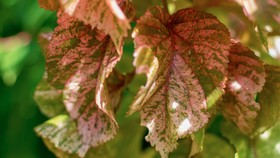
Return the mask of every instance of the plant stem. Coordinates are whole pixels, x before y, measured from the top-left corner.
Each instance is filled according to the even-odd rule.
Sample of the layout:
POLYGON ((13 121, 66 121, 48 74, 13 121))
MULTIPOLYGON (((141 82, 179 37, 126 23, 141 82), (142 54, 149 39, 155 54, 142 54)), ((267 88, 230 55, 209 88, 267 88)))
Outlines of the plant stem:
POLYGON ((162 3, 165 10, 169 13, 168 9, 167 0, 162 0, 162 3))
POLYGON ((250 141, 250 145, 252 150, 253 158, 258 158, 257 152, 256 149, 256 138, 251 138, 250 141))

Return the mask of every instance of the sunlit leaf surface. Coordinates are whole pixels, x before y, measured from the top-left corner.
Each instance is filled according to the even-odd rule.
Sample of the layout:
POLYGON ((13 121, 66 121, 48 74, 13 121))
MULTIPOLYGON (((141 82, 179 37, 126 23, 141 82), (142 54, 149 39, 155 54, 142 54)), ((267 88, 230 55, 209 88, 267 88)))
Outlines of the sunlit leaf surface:
POLYGON ((62 4, 61 4, 65 11, 67 13, 71 16, 75 17, 80 20, 87 24, 91 25, 92 27, 96 27, 100 30, 102 30, 107 34, 109 34, 116 46, 118 51, 122 51, 122 47, 123 37, 128 35, 126 30, 130 29, 129 19, 133 17, 134 13, 134 9, 132 4, 127 0, 60 0, 62 4))
POLYGON ((256 123, 257 113, 260 109, 260 105, 255 101, 255 95, 262 90, 262 88, 265 82, 265 72, 263 64, 253 52, 247 48, 243 46, 238 42, 232 41, 229 58, 229 64, 228 71, 229 71, 227 84, 226 93, 223 97, 220 105, 221 110, 226 117, 231 119, 232 121, 236 123, 242 132, 247 134, 251 134, 255 128, 256 123))
POLYGON ((117 52, 115 47, 109 36, 103 32, 82 23, 64 13, 60 12, 58 14, 58 26, 55 30, 52 37, 47 51, 45 55, 47 60, 46 67, 48 74, 48 80, 58 89, 63 89, 64 103, 71 117, 77 121, 78 130, 81 135, 84 144, 90 146, 97 146, 111 139, 116 132, 116 123, 114 117, 113 107, 111 106, 109 94, 105 80, 109 75, 115 65, 120 58, 120 54, 117 52))
POLYGON ((150 74, 148 74, 148 80, 146 86, 142 87, 133 104, 129 113, 139 110, 142 118, 141 124, 145 126, 149 129, 149 133, 146 138, 161 153, 162 157, 167 157, 168 153, 174 150, 177 145, 177 140, 195 132, 204 126, 208 121, 207 106, 211 107, 221 95, 225 86, 228 49, 230 41, 229 37, 229 33, 225 26, 218 21, 215 17, 209 14, 192 9, 185 9, 177 12, 171 16, 165 11, 159 7, 153 7, 146 12, 137 23, 134 33, 136 49, 147 48, 151 50, 156 59, 150 68, 150 74))
POLYGON ((40 137, 42 137, 49 146, 50 147, 54 146, 55 148, 54 147, 53 149, 57 156, 59 156, 63 157, 63 155, 72 154, 79 154, 80 156, 84 156, 89 147, 88 144, 84 144, 80 135, 78 131, 74 121, 66 115, 59 115, 55 117, 36 127, 35 130, 40 137), (56 151, 55 147, 56 148, 58 148, 56 151))

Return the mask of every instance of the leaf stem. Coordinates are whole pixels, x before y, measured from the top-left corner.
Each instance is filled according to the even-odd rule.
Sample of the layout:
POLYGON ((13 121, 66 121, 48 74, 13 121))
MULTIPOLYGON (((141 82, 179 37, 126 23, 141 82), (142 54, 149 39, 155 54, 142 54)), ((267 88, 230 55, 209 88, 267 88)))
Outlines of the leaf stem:
POLYGON ((251 138, 250 141, 251 148, 252 150, 253 158, 258 158, 257 152, 256 149, 256 138, 251 138))
POLYGON ((169 13, 168 9, 167 0, 162 0, 162 3, 165 10, 169 13))

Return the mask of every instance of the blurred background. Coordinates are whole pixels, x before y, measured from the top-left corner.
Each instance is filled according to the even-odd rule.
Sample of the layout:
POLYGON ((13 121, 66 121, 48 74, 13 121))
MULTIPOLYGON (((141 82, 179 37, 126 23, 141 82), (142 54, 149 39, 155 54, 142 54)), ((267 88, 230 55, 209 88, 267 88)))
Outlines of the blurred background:
POLYGON ((33 99, 33 94, 38 83, 42 77, 44 70, 44 58, 37 41, 38 34, 41 32, 50 32, 56 25, 56 18, 55 13, 47 11, 40 8, 36 0, 7 0, 9 1, 1 0, 0 5, 0 88, 0 158, 52 158, 54 156, 45 146, 40 138, 36 136, 33 128, 48 119, 42 115, 33 99))

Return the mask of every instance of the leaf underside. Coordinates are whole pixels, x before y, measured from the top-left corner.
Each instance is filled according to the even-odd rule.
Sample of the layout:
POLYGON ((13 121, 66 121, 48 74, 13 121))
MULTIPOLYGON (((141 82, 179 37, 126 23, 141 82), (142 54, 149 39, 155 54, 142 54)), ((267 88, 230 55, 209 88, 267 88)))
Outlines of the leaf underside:
POLYGON ((48 50, 45 55, 46 57, 46 67, 48 74, 48 80, 55 88, 63 90, 64 99, 64 103, 71 117, 77 121, 78 130, 82 138, 83 144, 89 146, 96 146, 110 140, 115 135, 117 126, 114 117, 113 107, 111 106, 109 94, 105 80, 109 75, 113 68, 120 59, 121 54, 118 53, 110 37, 103 32, 89 25, 85 25, 76 19, 60 11, 58 14, 58 26, 55 30, 49 44, 48 50))
POLYGON ((128 115, 140 109, 141 119, 141 125, 145 126, 149 129, 149 133, 146 138, 160 153, 162 157, 167 157, 168 153, 174 150, 177 145, 177 140, 197 131, 205 125, 208 121, 209 115, 206 111, 208 105, 210 108, 223 93, 223 89, 225 85, 227 71, 228 53, 230 38, 227 28, 217 20, 217 18, 209 14, 192 9, 185 9, 177 12, 171 16, 164 10, 159 7, 153 7, 146 12, 138 21, 134 31, 135 49, 150 49, 155 57, 153 63, 150 67, 147 83, 138 93, 128 113, 128 115))
POLYGON ((226 92, 221 101, 219 105, 224 116, 232 120, 239 128, 243 133, 248 134, 252 134, 255 128, 256 124, 257 114, 260 109, 260 105, 255 100, 255 95, 262 90, 262 88, 265 82, 265 72, 263 64, 253 52, 247 48, 243 46, 238 42, 232 41, 230 50, 228 72, 229 72, 228 77, 226 92))
POLYGON ((78 154, 82 157, 83 157, 88 149, 88 145, 84 144, 83 143, 77 129, 75 122, 68 117, 70 116, 64 115, 59 115, 55 117, 36 127, 35 130, 38 135, 43 138, 43 139, 49 147, 55 147, 53 150, 56 155, 62 157, 63 152, 59 152, 59 148, 60 149, 65 152, 73 155, 78 154), (58 147, 58 150, 54 149, 58 147))
POLYGON ((63 100, 62 91, 59 91, 51 86, 47 81, 47 73, 45 73, 44 76, 38 85, 34 94, 34 99, 38 105, 41 112, 48 117, 53 117, 58 115, 59 114, 66 112, 65 105, 64 107, 63 100))

